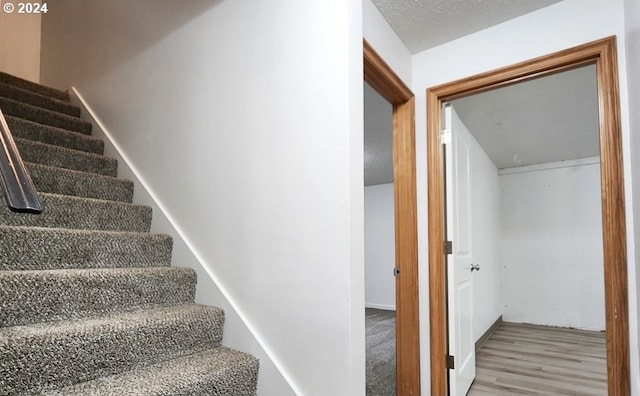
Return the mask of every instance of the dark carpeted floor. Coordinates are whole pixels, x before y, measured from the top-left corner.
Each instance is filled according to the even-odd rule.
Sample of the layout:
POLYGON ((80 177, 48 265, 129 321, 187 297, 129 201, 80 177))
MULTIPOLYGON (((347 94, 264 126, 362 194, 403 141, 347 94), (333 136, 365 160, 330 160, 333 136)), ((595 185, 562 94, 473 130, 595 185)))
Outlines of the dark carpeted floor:
POLYGON ((395 311, 366 308, 366 396, 396 396, 396 374, 395 327, 395 311))

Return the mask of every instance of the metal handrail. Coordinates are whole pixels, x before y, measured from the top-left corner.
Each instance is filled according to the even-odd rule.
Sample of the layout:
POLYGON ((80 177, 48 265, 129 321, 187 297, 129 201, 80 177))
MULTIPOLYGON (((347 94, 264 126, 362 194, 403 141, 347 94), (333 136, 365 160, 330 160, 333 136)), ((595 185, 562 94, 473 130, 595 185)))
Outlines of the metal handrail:
POLYGON ((0 109, 0 143, 1 147, 0 154, 0 176, 5 197, 9 207, 12 211, 39 213, 42 211, 42 206, 35 187, 31 178, 22 160, 3 114, 0 109))

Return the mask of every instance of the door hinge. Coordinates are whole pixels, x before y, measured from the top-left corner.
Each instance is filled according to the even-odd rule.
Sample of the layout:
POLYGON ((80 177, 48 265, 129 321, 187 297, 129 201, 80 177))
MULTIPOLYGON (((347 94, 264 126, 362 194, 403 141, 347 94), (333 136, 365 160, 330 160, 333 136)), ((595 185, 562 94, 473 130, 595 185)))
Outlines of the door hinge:
POLYGON ((441 130, 441 144, 445 145, 451 143, 451 129, 447 128, 441 130))
POLYGON ((452 254, 453 250, 452 245, 452 241, 444 241, 444 249, 445 255, 447 255, 452 254))
POLYGON ((394 277, 398 277, 400 274, 400 268, 398 267, 394 267, 393 272, 394 277))
POLYGON ((446 363, 447 369, 455 369, 455 360, 454 356, 448 355, 446 357, 446 363))

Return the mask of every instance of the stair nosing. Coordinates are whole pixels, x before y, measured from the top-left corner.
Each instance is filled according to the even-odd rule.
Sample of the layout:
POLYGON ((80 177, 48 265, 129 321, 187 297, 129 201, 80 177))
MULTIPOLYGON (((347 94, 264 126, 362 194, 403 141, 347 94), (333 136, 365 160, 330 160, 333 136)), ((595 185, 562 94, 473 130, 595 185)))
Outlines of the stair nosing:
MULTIPOLYGON (((102 273, 106 274, 113 273, 142 273, 140 274, 157 272, 172 273, 184 273, 195 274, 195 270, 189 267, 172 266, 168 267, 124 267, 106 268, 102 267, 98 268, 72 268, 50 269, 4 270, 0 269, 0 277, 4 276, 13 275, 24 276, 41 274, 44 275, 58 275, 61 277, 66 277, 78 275, 84 273, 90 274, 95 273, 97 274, 102 273)), ((177 305, 186 305, 183 303, 181 304, 174 304, 177 305)))
MULTIPOLYGON (((52 232, 73 233, 73 232, 90 234, 91 233, 118 234, 129 234, 132 236, 159 237, 172 238, 171 235, 164 233, 154 233, 138 231, 123 231, 113 230, 91 229, 52 227, 36 226, 22 225, 0 224, 0 230, 7 228, 12 229, 35 230, 45 232, 52 232)), ((106 202, 115 202, 106 200, 106 202)), ((146 205, 138 205, 142 207, 146 205)))
POLYGON ((161 316, 169 311, 192 311, 195 313, 203 313, 206 311, 215 312, 224 317, 224 311, 222 308, 210 306, 190 302, 154 308, 145 308, 137 309, 125 312, 113 312, 95 317, 87 318, 78 318, 49 322, 43 322, 0 328, 0 344, 4 340, 15 339, 23 337, 34 337, 45 335, 52 337, 55 335, 62 335, 81 328, 89 328, 93 331, 102 331, 107 324, 116 324, 119 325, 111 328, 121 330, 128 327, 133 328, 142 328, 146 327, 151 323, 161 323, 166 320, 161 316))

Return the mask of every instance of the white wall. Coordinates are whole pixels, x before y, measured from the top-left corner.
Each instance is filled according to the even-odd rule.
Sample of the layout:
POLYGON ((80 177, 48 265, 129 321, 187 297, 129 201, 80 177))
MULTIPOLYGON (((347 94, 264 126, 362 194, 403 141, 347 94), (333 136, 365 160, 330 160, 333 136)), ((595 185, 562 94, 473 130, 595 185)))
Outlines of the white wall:
MULTIPOLYGON (((4 11, 0 11, 0 71, 8 73, 35 82, 39 82, 40 74, 40 48, 41 14, 34 14, 18 13, 17 2, 13 2, 15 9, 11 14, 4 11)), ((41 3, 41 0, 37 0, 30 3, 41 3)), ((8 2, 0 2, 4 4, 8 2)))
POLYGON ((581 165, 567 166, 567 162, 546 164, 545 169, 538 169, 534 166, 501 170, 500 180, 501 220, 500 261, 503 267, 502 276, 504 307, 503 317, 505 321, 600 330, 605 330, 604 283, 599 159, 593 158, 581 165))
MULTIPOLYGON (((631 149, 634 153, 632 167, 634 171, 632 175, 633 185, 635 240, 635 246, 640 246, 640 154, 640 101, 640 2, 636 0, 625 0, 625 35, 627 56, 628 84, 629 106, 630 111, 631 149)), ((636 258, 636 290, 640 284, 640 258, 636 258)), ((640 355, 640 346, 636 343, 635 348, 632 344, 631 353, 640 355)), ((637 329, 640 323, 631 321, 630 327, 637 329)), ((636 300, 635 305, 640 318, 640 305, 636 300)), ((640 384, 640 372, 636 371, 636 381, 640 384)), ((635 304, 630 304, 632 311, 635 304)))
POLYGON ((393 269, 395 265, 395 239, 394 216, 394 184, 385 184, 365 187, 364 197, 365 221, 365 307, 395 310, 395 279, 393 275, 393 269))
POLYGON ((472 272, 473 302, 473 336, 476 341, 489 329, 502 314, 501 269, 498 254, 499 224, 500 216, 500 201, 498 175, 497 169, 476 140, 469 129, 458 116, 454 103, 452 112, 453 133, 461 135, 468 144, 469 156, 471 207, 471 247, 474 263, 480 265, 480 271, 472 272))
MULTIPOLYGON (((502 67, 611 35, 618 35, 618 51, 621 105, 623 126, 623 158, 625 175, 629 175, 631 170, 631 160, 629 120, 629 105, 627 91, 623 0, 565 0, 556 4, 417 54, 413 56, 413 69, 412 86, 416 96, 416 126, 419 241, 424 241, 419 246, 420 289, 421 351, 422 362, 421 366, 423 395, 427 395, 430 389, 429 374, 429 338, 427 230, 426 143, 426 88, 502 67)), ((627 227, 629 266, 629 296, 636 296, 635 252, 633 244, 633 227, 627 227)), ((631 196, 632 191, 630 180, 625 178, 625 188, 628 220, 632 225, 631 196)), ((630 334, 632 350, 638 350, 637 328, 632 328, 630 334)), ((631 354, 631 372, 639 373, 638 354, 631 354)), ((632 381, 633 395, 640 395, 640 384, 636 376, 632 381)), ((634 301, 629 317, 631 323, 637 323, 638 317, 634 301)))
POLYGON ((469 144, 471 203, 472 250, 474 262, 481 266, 481 270, 473 273, 474 311, 474 339, 479 339, 502 314, 505 321, 604 330, 605 326, 599 160, 596 158, 498 170, 456 113, 454 104, 453 119, 454 133, 461 134, 469 144))
POLYGON ((217 286, 220 282, 210 269, 202 265, 203 260, 184 237, 182 230, 176 228, 174 220, 150 190, 131 159, 123 155, 121 150, 111 133, 75 89, 71 89, 71 102, 81 107, 83 119, 91 121, 93 125, 92 135, 105 141, 105 155, 118 160, 118 177, 134 181, 134 203, 151 206, 153 212, 152 233, 160 233, 169 234, 173 239, 172 257, 174 265, 193 268, 197 274, 196 302, 206 304, 215 305, 225 310, 225 324, 224 345, 230 347, 250 352, 260 360, 259 377, 259 383, 260 393, 286 395, 291 395, 295 393, 280 372, 278 367, 272 362, 269 354, 255 338, 245 319, 236 309, 234 301, 228 299, 228 294, 217 286))
POLYGON ((412 75, 412 66, 411 54, 376 7, 371 0, 363 0, 363 36, 376 51, 402 80, 410 87, 412 75))
MULTIPOLYGON (((258 394, 364 395, 364 318, 362 130, 362 4, 358 1, 293 2, 284 0, 191 1, 148 0, 132 2, 95 1, 87 2, 56 0, 56 10, 43 17, 42 81, 62 88, 74 85, 90 105, 149 189, 179 231, 204 270, 198 274, 211 274, 218 290, 198 291, 199 302, 216 303, 224 293, 252 333, 246 340, 243 328, 225 327, 226 339, 234 339, 234 346, 262 356, 261 365, 279 368, 283 373, 261 369, 258 394), (265 352, 274 363, 265 361, 265 352)), ((180 257, 174 256, 175 265, 183 264, 180 257)))

